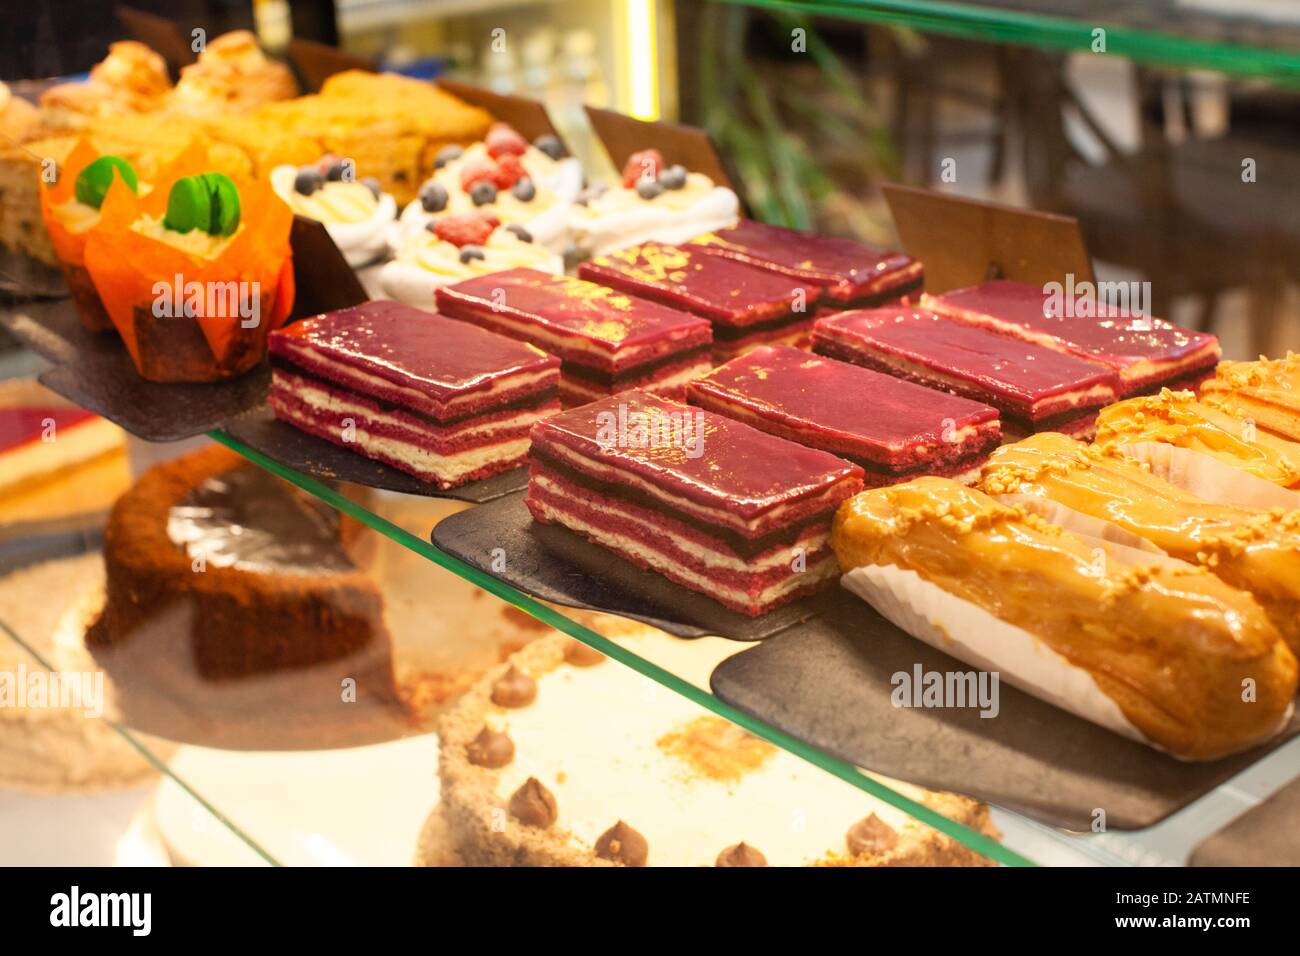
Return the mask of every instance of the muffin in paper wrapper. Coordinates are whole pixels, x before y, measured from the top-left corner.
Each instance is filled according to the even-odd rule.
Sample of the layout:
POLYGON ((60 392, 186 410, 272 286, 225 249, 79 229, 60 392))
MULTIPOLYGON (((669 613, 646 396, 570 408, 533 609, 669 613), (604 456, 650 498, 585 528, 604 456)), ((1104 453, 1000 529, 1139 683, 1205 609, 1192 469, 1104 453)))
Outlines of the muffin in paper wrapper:
POLYGON ((285 323, 293 307, 294 285, 290 240, 293 212, 265 183, 235 180, 241 207, 241 224, 213 258, 195 254, 136 230, 133 225, 146 217, 161 222, 175 176, 158 182, 147 196, 137 196, 117 178, 113 181, 85 248, 85 265, 111 319, 142 377, 157 382, 198 382, 219 380, 240 375, 263 361, 269 332, 285 323), (174 306, 184 305, 190 289, 200 292, 192 318, 178 308, 174 317, 156 308, 164 297, 174 306), (253 317, 229 313, 232 295, 237 306, 245 300, 253 317))
MULTIPOLYGON (((79 139, 60 167, 56 181, 48 184, 42 176, 39 185, 39 195, 42 215, 82 324, 91 331, 102 332, 112 331, 114 326, 86 269, 84 258, 86 243, 97 224, 82 230, 73 230, 55 210, 75 198, 76 180, 84 168, 101 156, 101 152, 84 138, 79 139)), ((202 171, 207 161, 207 149, 195 141, 191 141, 161 172, 161 177, 168 182, 185 175, 202 171)))

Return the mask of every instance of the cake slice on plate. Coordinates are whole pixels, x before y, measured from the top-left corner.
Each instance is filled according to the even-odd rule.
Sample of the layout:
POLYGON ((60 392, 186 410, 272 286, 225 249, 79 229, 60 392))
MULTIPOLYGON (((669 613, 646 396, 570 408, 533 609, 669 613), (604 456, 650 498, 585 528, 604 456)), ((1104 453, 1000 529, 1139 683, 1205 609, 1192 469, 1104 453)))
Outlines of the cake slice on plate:
POLYGON ((806 344, 820 288, 704 252, 657 243, 646 243, 583 263, 579 268, 579 277, 691 312, 713 322, 714 357, 722 362, 758 344, 782 343, 796 345, 806 344))
POLYGON ((892 484, 920 474, 962 475, 977 468, 1002 438, 997 408, 918 385, 896 377, 785 346, 762 346, 721 366, 688 386, 688 401, 778 436, 843 457, 864 467, 868 487, 892 484))
POLYGON ((736 421, 639 391, 630 391, 543 419, 533 430, 530 483, 526 503, 536 520, 562 525, 642 567, 653 569, 676 583, 700 592, 741 613, 755 617, 814 591, 836 574, 828 543, 831 518, 837 504, 863 488, 862 468, 832 455, 789 442, 736 421))
POLYGON ((699 236, 684 247, 723 257, 781 275, 821 290, 821 303, 838 308, 867 307, 919 290, 923 282, 923 264, 906 254, 882 250, 852 239, 824 237, 742 218, 736 225, 699 236))
POLYGON ((525 267, 463 281, 437 291, 439 312, 530 343, 561 359, 560 397, 567 407, 631 388, 641 388, 679 399, 687 381, 711 369, 711 326, 699 317, 577 278, 551 275, 525 267))
POLYGON ((814 332, 815 351, 992 405, 1003 414, 1003 430, 1019 433, 1056 430, 1080 437, 1091 435, 1098 409, 1117 398, 1119 378, 1109 367, 946 318, 926 310, 882 308, 839 313, 818 319, 814 332))
POLYGON ((1216 336, 1184 329, 1162 319, 1140 315, 1120 307, 1111 316, 1053 315, 1042 287, 1009 280, 993 280, 980 285, 922 298, 922 305, 954 320, 988 329, 1057 351, 1101 363, 1115 370, 1121 378, 1121 395, 1130 395, 1167 385, 1211 370, 1222 354, 1216 336))
POLYGON ((558 410, 559 360, 528 344, 395 302, 372 302, 303 320, 273 334, 269 340, 273 373, 270 400, 275 416, 295 427, 447 489, 520 466, 528 453, 528 429, 542 417, 558 410))

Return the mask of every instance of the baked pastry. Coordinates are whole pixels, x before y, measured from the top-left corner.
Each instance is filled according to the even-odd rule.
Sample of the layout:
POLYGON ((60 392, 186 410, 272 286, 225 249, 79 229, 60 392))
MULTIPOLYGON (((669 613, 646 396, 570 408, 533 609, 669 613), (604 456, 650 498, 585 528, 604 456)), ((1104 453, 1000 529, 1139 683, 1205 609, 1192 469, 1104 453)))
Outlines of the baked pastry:
POLYGON ((370 264, 386 252, 388 245, 388 233, 396 215, 396 203, 392 196, 381 191, 378 181, 371 177, 359 178, 349 162, 335 157, 326 157, 316 163, 301 167, 288 164, 278 166, 271 171, 270 180, 273 190, 297 214, 322 222, 349 264, 355 268, 370 264))
POLYGON ((573 277, 550 275, 521 267, 467 280, 437 290, 437 307, 441 313, 528 342, 561 359, 561 401, 568 408, 634 387, 680 400, 687 381, 711 369, 711 325, 704 319, 573 277))
MULTIPOLYGON (((483 139, 492 121, 489 113, 465 103, 430 83, 394 74, 349 70, 329 76, 318 93, 264 106, 252 113, 254 118, 311 139, 315 145, 314 156, 329 154, 351 159, 357 167, 378 178, 383 192, 392 194, 400 206, 415 200, 418 187, 434 173, 436 155, 448 144, 466 145, 483 139)), ((278 160, 303 163, 311 160, 278 160)))
MULTIPOLYGON (((103 580, 102 558, 97 551, 27 566, 0 578, 0 619, 40 655, 41 661, 6 635, 0 636, 0 671, 8 687, 4 706, 0 706, 0 787, 42 792, 81 792, 141 786, 158 775, 153 766, 109 725, 113 690, 105 684, 81 643, 87 595, 103 580), (49 674, 41 659, 57 674, 44 683, 52 698, 47 700, 30 695, 42 685, 37 675, 49 674), (54 681, 74 682, 69 687, 54 681)), ((158 753, 156 741, 149 746, 158 753)))
POLYGON ((800 287, 785 277, 701 252, 653 242, 614 252, 579 265, 579 277, 703 316, 713 323, 714 356, 717 361, 726 361, 759 344, 807 345, 819 289, 800 287))
POLYGON ((493 123, 483 142, 464 147, 457 145, 445 146, 434 156, 435 173, 420 185, 417 197, 402 211, 401 224, 404 233, 423 228, 441 216, 477 211, 488 213, 504 224, 522 226, 537 243, 562 254, 567 246, 569 208, 583 188, 583 171, 578 159, 566 156, 557 137, 544 135, 531 145, 507 123, 493 123))
POLYGON ((1107 365, 1119 374, 1122 395, 1130 395, 1202 376, 1214 366, 1221 354, 1217 338, 1211 334, 1187 330, 1161 319, 1121 312, 1110 316, 1049 315, 1042 287, 1009 280, 993 280, 974 287, 946 292, 939 296, 923 295, 922 306, 952 319, 989 329, 1047 348, 1107 365))
POLYGON ((20 144, 37 137, 43 128, 39 112, 36 106, 20 96, 15 96, 6 83, 0 82, 0 141, 4 141, 8 144, 20 144))
POLYGON ((1137 462, 1117 452, 1085 445, 1058 434, 1044 433, 996 450, 981 473, 980 487, 990 494, 1036 495, 1049 498, 1073 510, 1109 522, 1146 539, 1173 557, 1203 566, 1229 584, 1251 593, 1293 650, 1300 654, 1300 512, 1267 511, 1208 502, 1154 475, 1137 462))
POLYGON ((273 376, 270 401, 276 417, 300 429, 447 489, 521 466, 528 452, 530 428, 541 418, 558 410, 559 361, 534 347, 476 327, 383 300, 312 317, 271 334, 273 376))
MULTIPOLYGON (((531 644, 466 694, 440 721, 440 803, 427 827, 417 863, 510 866, 988 866, 985 858, 948 837, 672 693, 665 693, 633 669, 601 662, 600 654, 557 634, 531 644), (590 735, 576 752, 571 742, 594 713, 600 715, 600 734, 590 735), (500 694, 501 686, 531 686, 532 700, 500 694), (806 807, 805 826, 790 826, 790 806, 806 807), (654 706, 628 706, 654 693, 654 706)), ((962 824, 996 837, 984 803, 891 782, 892 787, 962 824)), ((632 650, 653 635, 626 637, 632 650)))
POLYGON ((1053 429, 1080 436, 1091 435, 1097 409, 1117 398, 1118 380, 1114 372, 1101 365, 944 318, 928 311, 905 308, 884 308, 838 313, 819 318, 814 328, 814 351, 992 405, 1002 413, 1004 432, 1014 434, 1053 429))
POLYGON ((264 183, 237 183, 221 173, 203 173, 160 184, 151 194, 139 198, 119 179, 114 179, 101 208, 99 223, 87 237, 84 264, 141 377, 154 381, 209 382, 240 375, 263 360, 268 333, 289 318, 294 295, 290 231, 293 215, 264 183))
POLYGON ((1286 357, 1273 360, 1262 357, 1256 362, 1227 361, 1220 363, 1214 377, 1202 384, 1202 397, 1204 402, 1242 420, 1248 420, 1267 433, 1300 443, 1300 353, 1288 353, 1286 357))
POLYGON ((465 212, 442 217, 429 222, 426 228, 402 232, 399 246, 394 251, 394 259, 384 265, 379 274, 379 282, 385 294, 402 302, 431 311, 435 309, 435 294, 439 288, 477 276, 484 276, 510 269, 523 268, 554 274, 563 273, 564 265, 561 255, 538 243, 526 229, 517 225, 502 225, 491 213, 465 212))
POLYGON ((96 117, 110 118, 124 114, 142 113, 161 109, 172 86, 164 59, 149 47, 136 41, 126 40, 110 44, 108 55, 92 69, 87 80, 53 85, 42 94, 39 101, 43 124, 51 130, 66 129, 81 129, 96 117))
POLYGON ((788 277, 798 284, 821 289, 821 303, 838 308, 869 307, 920 290, 923 280, 923 263, 905 254, 882 250, 851 239, 824 237, 742 218, 737 224, 695 237, 685 247, 728 258, 788 277))
POLYGON ((252 31, 236 30, 216 37, 200 51, 196 62, 182 68, 179 80, 167 100, 167 110, 181 114, 198 116, 231 113, 244 114, 263 104, 291 98, 299 91, 289 68, 266 57, 252 31))
MULTIPOLYGON (((860 494, 843 505, 836 515, 832 541, 843 571, 883 566, 914 572, 920 578, 1026 632, 1073 668, 1082 669, 1146 740, 1185 760, 1210 760, 1257 744, 1276 734, 1290 714, 1297 681, 1297 661, 1256 601, 1198 567, 1129 563, 1062 528, 947 479, 928 477, 860 494)), ((948 634, 957 643, 964 635, 948 634)))
POLYGON ((826 542, 833 508, 862 487, 862 469, 835 456, 786 441, 736 421, 639 391, 629 391, 545 419, 532 429, 531 470, 526 504, 537 521, 559 524, 633 562, 746 615, 757 616, 819 589, 836 571, 826 542))
POLYGON ((603 256, 620 249, 647 242, 684 243, 699 235, 734 224, 739 217, 739 200, 732 190, 716 184, 704 174, 688 171, 680 165, 667 166, 658 150, 648 149, 632 154, 625 163, 620 184, 611 188, 589 190, 569 209, 569 226, 576 244, 583 255, 603 256))
POLYGON ((843 457, 863 467, 868 487, 894 483, 922 474, 963 475, 979 467, 1002 437, 996 408, 912 384, 904 380, 785 346, 760 346, 689 383, 687 393, 691 403, 738 420, 768 433, 843 457))
POLYGON ((1287 488, 1300 488, 1300 442, 1280 437, 1198 400, 1194 392, 1163 389, 1160 394, 1124 400, 1102 409, 1098 416, 1096 442, 1100 445, 1122 446, 1142 442, 1160 442, 1210 456, 1231 466, 1287 488))

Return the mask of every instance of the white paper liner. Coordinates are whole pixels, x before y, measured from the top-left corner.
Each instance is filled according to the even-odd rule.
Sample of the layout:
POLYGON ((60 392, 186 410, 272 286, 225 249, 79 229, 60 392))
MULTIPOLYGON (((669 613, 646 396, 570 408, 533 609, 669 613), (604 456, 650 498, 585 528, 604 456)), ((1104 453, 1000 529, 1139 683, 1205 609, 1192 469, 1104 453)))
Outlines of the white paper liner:
POLYGON ((1022 506, 1027 511, 1043 518, 1049 523, 1063 527, 1081 537, 1093 540, 1127 563, 1185 564, 1172 558, 1151 541, 1113 523, 1084 514, 1044 496, 1023 494, 1004 494, 994 496, 1000 503, 1022 506))
POLYGON ((1285 488, 1198 451, 1164 443, 1149 441, 1115 446, 1123 453, 1150 466, 1151 473, 1207 501, 1222 504, 1264 509, 1279 507, 1289 510, 1300 509, 1300 493, 1285 488))
POLYGON ((979 669, 999 673, 999 678, 1042 700, 1131 739, 1162 750, 1142 734, 1123 713, 1119 706, 1101 691, 1090 672, 1073 665, 1025 629, 1007 623, 977 605, 949 593, 910 570, 889 566, 863 566, 849 571, 841 577, 841 585, 864 600, 887 619, 916 638, 979 669))

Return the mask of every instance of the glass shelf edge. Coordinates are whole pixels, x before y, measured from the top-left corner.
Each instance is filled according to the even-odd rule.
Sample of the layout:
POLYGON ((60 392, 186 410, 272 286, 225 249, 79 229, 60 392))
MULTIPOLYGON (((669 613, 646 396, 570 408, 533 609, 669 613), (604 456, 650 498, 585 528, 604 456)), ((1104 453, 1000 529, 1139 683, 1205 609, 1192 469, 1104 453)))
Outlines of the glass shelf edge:
POLYGON ((429 542, 384 519, 313 478, 278 463, 219 430, 208 433, 211 438, 385 536, 552 627, 568 635, 778 747, 792 753, 828 773, 889 804, 995 862, 1008 866, 1033 867, 1037 864, 982 833, 957 822, 865 775, 852 764, 831 756, 726 703, 719 698, 638 655, 494 577, 445 553, 429 542))
POLYGON ((1083 52, 1091 51, 1093 28, 1105 28, 1107 51, 1103 55, 1184 68, 1206 69, 1243 76, 1264 77, 1300 86, 1300 54, 1199 39, 1190 39, 1102 22, 1088 23, 1017 11, 920 0, 743 0, 717 0, 722 3, 806 15, 821 15, 857 21, 909 27, 928 32, 970 39, 999 41, 1026 46, 1083 52))

